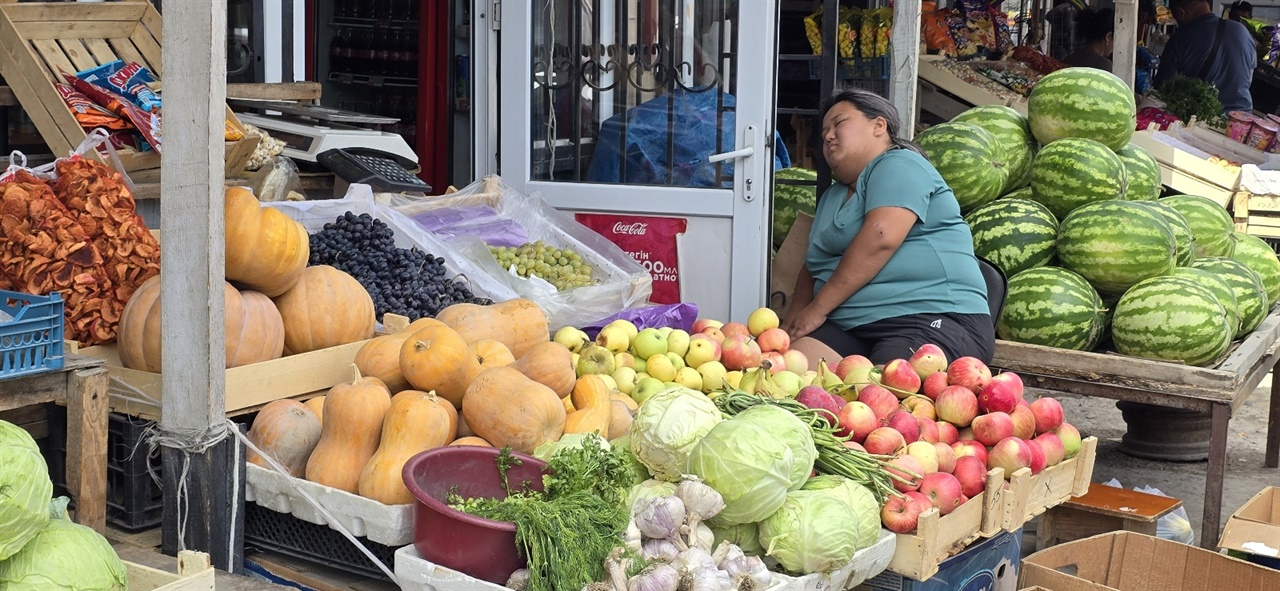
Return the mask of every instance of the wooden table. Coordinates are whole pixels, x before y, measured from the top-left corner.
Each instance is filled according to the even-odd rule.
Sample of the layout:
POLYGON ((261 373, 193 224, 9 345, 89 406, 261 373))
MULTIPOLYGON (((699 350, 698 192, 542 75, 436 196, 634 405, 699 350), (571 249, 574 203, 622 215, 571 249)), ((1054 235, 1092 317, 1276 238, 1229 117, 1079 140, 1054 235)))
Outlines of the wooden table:
POLYGON ((0 412, 28 406, 53 402, 67 406, 66 476, 68 489, 75 500, 75 521, 105 534, 108 412, 108 398, 109 376, 102 361, 94 358, 68 354, 61 370, 0 380, 0 412))
POLYGON ((1045 512, 1037 528, 1037 551, 1056 544, 1118 530, 1131 531, 1153 536, 1157 534, 1158 519, 1182 506, 1182 500, 1091 482, 1087 494, 1070 500, 1045 512))
MULTIPOLYGON (((1030 391, 1042 390, 1045 395, 1060 392, 1114 399, 1210 413, 1211 433, 1201 529, 1201 547, 1214 549, 1219 534, 1229 421, 1232 413, 1248 399, 1265 376, 1280 364, 1277 342, 1280 337, 1280 308, 1277 308, 1251 333, 1231 350, 1225 360, 1214 368, 1202 368, 1112 354, 1074 351, 998 340, 992 366, 1018 373, 1030 391)), ((1266 441, 1265 467, 1276 468, 1280 461, 1280 379, 1273 378, 1266 441)))

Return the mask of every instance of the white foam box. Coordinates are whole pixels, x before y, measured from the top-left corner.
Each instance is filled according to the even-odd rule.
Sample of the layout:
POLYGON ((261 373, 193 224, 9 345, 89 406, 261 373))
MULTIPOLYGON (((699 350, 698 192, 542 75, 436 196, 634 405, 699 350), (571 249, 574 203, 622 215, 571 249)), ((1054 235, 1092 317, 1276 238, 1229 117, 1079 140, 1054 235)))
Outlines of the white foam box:
POLYGON ((895 555, 897 535, 882 527, 877 543, 856 553, 851 561, 845 566, 829 574, 814 573, 799 578, 775 573, 775 579, 782 585, 775 588, 781 591, 841 591, 855 587, 886 570, 895 555))
POLYGON ((280 513, 290 514, 303 521, 336 529, 334 524, 299 492, 304 491, 319 503, 351 534, 388 546, 401 546, 413 542, 413 504, 388 505, 338 489, 287 475, 253 464, 246 464, 246 501, 280 513))

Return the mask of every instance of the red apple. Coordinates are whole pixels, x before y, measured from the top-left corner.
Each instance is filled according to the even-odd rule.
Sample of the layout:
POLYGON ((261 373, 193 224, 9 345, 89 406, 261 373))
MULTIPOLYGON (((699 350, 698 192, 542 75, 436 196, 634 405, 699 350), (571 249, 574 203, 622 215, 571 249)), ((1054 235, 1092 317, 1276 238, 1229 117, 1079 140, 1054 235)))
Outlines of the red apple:
POLYGON ((900 398, 904 398, 908 395, 918 393, 922 384, 920 377, 908 361, 901 359, 894 359, 889 362, 881 372, 880 383, 890 389, 900 398))
POLYGON ((768 361, 770 365, 769 371, 770 376, 786 369, 785 359, 781 353, 775 351, 761 352, 761 362, 768 361))
POLYGON ((876 455, 895 455, 905 448, 906 442, 901 433, 898 431, 889 427, 879 427, 870 432, 863 442, 864 448, 870 453, 876 455))
POLYGON ((935 406, 938 418, 946 421, 958 427, 965 427, 971 424, 978 413, 978 403, 976 395, 966 387, 960 386, 947 386, 938 397, 935 406))
POLYGON ((919 491, 930 499, 932 505, 938 508, 942 515, 947 515, 961 504, 963 495, 963 488, 959 480, 951 474, 943 472, 935 472, 923 476, 919 491))
POLYGON ((1029 407, 1035 418, 1035 433, 1040 434, 1056 430, 1064 422, 1064 412, 1060 402, 1053 398, 1046 397, 1030 402, 1029 407))
POLYGON ((998 412, 978 416, 974 420, 972 426, 974 434, 976 440, 984 445, 993 446, 1001 440, 1014 435, 1014 425, 1011 416, 1002 412, 998 412))
POLYGON ((945 354, 936 344, 922 344, 908 360, 919 376, 923 380, 933 374, 946 371, 948 364, 945 354))
POLYGON ((890 495, 886 500, 881 513, 882 522, 887 529, 896 533, 905 534, 915 530, 918 524, 919 516, 922 511, 920 505, 907 497, 890 495))
POLYGON ((1013 409, 1010 415, 1014 423, 1014 436, 1023 439, 1029 439, 1035 435, 1035 418, 1030 408, 1025 405, 1019 405, 1013 409))
POLYGON ((691 327, 690 332, 695 333, 703 333, 708 328, 719 328, 724 324, 720 321, 708 318, 700 318, 695 320, 691 327))
POLYGON ((918 418, 908 412, 899 410, 891 413, 885 420, 885 425, 900 432, 903 436, 905 442, 909 444, 918 440, 920 436, 920 427, 918 418))
POLYGON ((907 445, 905 449, 905 453, 917 459, 920 463, 923 469, 922 474, 926 474, 937 472, 939 468, 938 465, 937 452, 932 443, 921 441, 917 441, 907 445))
POLYGON ((1043 448, 1040 444, 1033 441, 1023 440, 1027 447, 1030 451, 1032 460, 1029 466, 1033 475, 1042 472, 1047 465, 1047 456, 1043 448))
POLYGON ((1062 462, 1065 457, 1065 449, 1060 439, 1054 433, 1050 432, 1039 435, 1032 441, 1043 449, 1046 457, 1046 466, 1054 466, 1062 462))
POLYGON ((871 432, 881 427, 880 422, 871 408, 864 403, 857 401, 844 404, 837 413, 837 419, 840 430, 837 435, 841 437, 850 436, 852 441, 863 442, 871 432))
POLYGON ((936 412, 934 403, 926 397, 918 396, 911 396, 902 401, 902 406, 917 417, 927 419, 931 421, 937 420, 936 412))
POLYGON ((921 513, 922 514, 932 508, 931 500, 926 496, 917 490, 915 491, 907 491, 902 493, 911 503, 917 503, 921 513))
POLYGON ((704 329, 698 333, 704 335, 721 344, 725 341, 726 337, 721 330, 720 327, 713 326, 704 329))
POLYGON ((859 367, 866 368, 871 368, 875 366, 867 357, 857 354, 846 356, 841 359, 830 369, 843 381, 851 370, 859 367))
POLYGON ((885 388, 872 384, 865 387, 858 393, 857 400, 864 403, 874 411, 878 419, 883 420, 891 413, 895 411, 899 408, 899 402, 896 396, 885 388))
POLYGON ((895 488, 900 492, 914 491, 918 489, 924 475, 924 468, 918 459, 909 455, 899 455, 885 464, 885 470, 897 476, 893 481, 895 488))
POLYGON ((802 351, 795 349, 790 349, 783 353, 783 358, 788 370, 798 374, 802 374, 810 369, 810 363, 807 357, 802 351))
POLYGON ((992 378, 989 382, 981 391, 978 396, 979 406, 983 412, 998 412, 1011 413, 1023 396, 1023 384, 1019 376, 1011 372, 1004 372, 992 378))
POLYGON ((736 335, 732 336, 726 335, 722 348, 721 362, 728 371, 742 371, 759 367, 762 360, 762 353, 756 343, 750 339, 749 335, 736 335))
POLYGON ((947 374, 944 372, 939 372, 928 375, 922 382, 921 393, 932 400, 936 401, 940 393, 948 386, 947 379, 947 374))
POLYGON ((940 435, 938 431, 937 422, 917 416, 917 420, 920 426, 920 441, 935 443, 939 441, 940 435))
POLYGON ((949 445, 953 444, 959 440, 959 433, 957 428, 952 424, 948 422, 939 420, 935 422, 939 435, 939 442, 949 445))
POLYGON ((1023 440, 1011 436, 1000 441, 992 448, 988 457, 988 466, 992 468, 1001 468, 1004 472, 1004 478, 1007 480, 1011 478, 1013 473, 1022 468, 1030 468, 1033 459, 1030 445, 1023 440))
POLYGON ((719 328, 726 338, 737 335, 746 336, 749 340, 752 336, 749 329, 745 324, 737 322, 727 322, 719 328))
POLYGON ((977 441, 960 441, 952 445, 958 459, 965 456, 972 456, 978 459, 986 466, 989 454, 987 448, 977 441))
POLYGON ((791 340, 787 332, 780 328, 768 328, 755 338, 763 352, 777 352, 781 353, 785 352, 789 349, 791 340))
POLYGON ((933 443, 938 463, 938 471, 950 473, 954 471, 956 459, 955 450, 949 444, 941 442, 937 442, 933 443))
POLYGON ((840 426, 839 415, 846 404, 843 399, 832 394, 819 386, 803 386, 794 399, 808 408, 826 412, 821 414, 829 420, 833 422, 833 426, 840 426))
POLYGON ((972 426, 969 426, 958 429, 958 441, 974 441, 974 436, 972 426))
POLYGON ((972 357, 962 357, 952 362, 947 370, 949 384, 968 388, 976 394, 980 393, 992 378, 989 368, 979 359, 972 357))
POLYGON ((961 456, 956 459, 953 474, 961 484, 962 493, 971 499, 985 490, 987 470, 985 463, 975 456, 961 456))
POLYGON ((1070 424, 1065 422, 1054 432, 1062 443, 1065 451, 1064 459, 1070 459, 1076 456, 1079 452, 1081 448, 1081 436, 1078 430, 1070 424))
POLYGON ((844 441, 843 444, 846 448, 852 449, 860 452, 867 453, 867 450, 859 443, 855 441, 849 440, 851 441, 844 441))

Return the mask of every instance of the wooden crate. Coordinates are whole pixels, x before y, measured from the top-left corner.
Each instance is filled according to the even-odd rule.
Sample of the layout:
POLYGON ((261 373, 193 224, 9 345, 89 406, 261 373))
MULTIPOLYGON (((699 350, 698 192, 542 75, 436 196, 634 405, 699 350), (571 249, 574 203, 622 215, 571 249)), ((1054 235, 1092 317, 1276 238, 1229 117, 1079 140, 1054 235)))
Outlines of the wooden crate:
POLYGON ((1003 496, 1004 513, 1003 528, 1009 531, 1015 530, 1052 507, 1059 505, 1074 497, 1081 496, 1088 492, 1096 456, 1097 438, 1091 436, 1082 440, 1080 449, 1077 455, 1054 466, 1044 469, 1040 474, 1032 475, 1029 469, 1023 468, 1013 474, 1003 496))
POLYGON ((950 556, 961 551, 971 543, 981 537, 992 537, 1004 530, 1004 471, 995 467, 987 473, 986 490, 943 517, 936 508, 931 508, 920 516, 917 529, 914 533, 896 535, 896 550, 887 570, 922 582, 938 572, 940 563, 950 556))
POLYGON ((1215 155, 1235 162, 1259 164, 1266 160, 1266 155, 1250 149, 1211 130, 1196 126, 1177 134, 1170 131, 1160 131, 1154 128, 1136 132, 1130 141, 1149 152, 1160 163, 1162 184, 1182 193, 1209 197, 1225 207, 1230 207, 1240 179, 1240 167, 1229 168, 1209 162, 1207 158, 1215 155))
POLYGON ((944 60, 943 56, 929 55, 921 55, 918 64, 918 75, 919 79, 974 106, 993 105, 1001 105, 1008 106, 1025 115, 1027 111, 1028 99, 1009 90, 1007 96, 1002 96, 969 83, 952 73, 938 66, 937 62, 944 60))
POLYGON ((171 573, 131 562, 125 562, 128 584, 127 591, 215 591, 215 570, 212 568, 209 555, 203 552, 183 551, 178 556, 178 574, 171 573))
MULTIPOLYGON (((58 155, 68 154, 85 139, 86 133, 54 87, 54 82, 63 82, 62 72, 70 74, 120 59, 145 65, 156 78, 162 80, 161 17, 149 1, 96 3, 14 3, 10 0, 0 0, 0 72, 48 145, 58 155)), ((246 135, 243 139, 225 144, 226 176, 233 177, 242 173, 259 140, 258 135, 246 135)), ((122 163, 129 172, 160 168, 160 158, 154 151, 141 153, 126 148, 118 151, 122 163)), ((228 108, 226 119, 243 133, 244 128, 228 108)), ((223 134, 221 128, 209 132, 223 134)))

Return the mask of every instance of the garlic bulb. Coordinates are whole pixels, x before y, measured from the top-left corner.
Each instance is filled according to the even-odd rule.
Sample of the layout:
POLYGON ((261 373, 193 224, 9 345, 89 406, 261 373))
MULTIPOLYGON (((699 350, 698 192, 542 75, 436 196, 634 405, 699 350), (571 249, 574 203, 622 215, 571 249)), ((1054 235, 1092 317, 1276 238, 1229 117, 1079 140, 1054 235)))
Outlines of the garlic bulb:
POLYGON ((624 546, 637 552, 642 551, 642 547, 643 537, 641 532, 633 519, 628 522, 627 528, 624 534, 624 546))
POLYGON ((524 591, 527 589, 529 580, 529 573, 528 569, 518 569, 510 575, 504 586, 514 591, 524 591))
POLYGON ((731 560, 736 560, 745 556, 740 547, 726 540, 721 542, 714 552, 713 557, 717 566, 723 569, 726 561, 731 560))
POLYGON ((713 488, 694 476, 686 476, 686 479, 677 485, 675 494, 681 499, 684 504, 691 528, 696 528, 704 520, 712 518, 725 508, 725 503, 722 495, 713 488))
POLYGON ((680 580, 679 572, 670 565, 661 563, 649 566, 627 581, 626 591, 677 591, 680 580))
POLYGON ((714 561, 709 553, 699 548, 688 548, 679 554, 671 564, 679 570, 717 570, 714 561))
POLYGON ((677 496, 666 496, 641 501, 640 508, 636 511, 635 518, 636 524, 644 536, 651 538, 668 539, 674 538, 680 533, 680 528, 684 523, 686 515, 684 503, 677 496))
POLYGON ((679 591, 722 591, 722 585, 721 580, 716 573, 721 572, 716 570, 698 570, 686 569, 681 576, 679 591))
POLYGON ((625 548, 618 547, 613 549, 605 563, 605 569, 611 584, 611 588, 615 591, 628 591, 628 581, 626 575, 626 570, 630 566, 631 560, 624 557, 625 548))
POLYGON ((652 561, 669 562, 673 561, 681 550, 670 540, 652 538, 644 541, 641 553, 644 559, 652 561))
POLYGON ((688 534, 688 547, 697 547, 707 552, 711 552, 715 539, 714 534, 710 528, 704 524, 700 524, 696 526, 696 530, 690 531, 688 524, 682 528, 682 533, 688 534))
POLYGON ((596 582, 592 582, 583 587, 582 591, 615 591, 614 587, 608 583, 596 582))
POLYGON ((732 577, 736 587, 740 590, 745 589, 766 589, 771 581, 771 574, 762 560, 755 556, 743 556, 734 558, 726 559, 720 567, 732 577), (744 579, 749 582, 744 583, 744 579))

